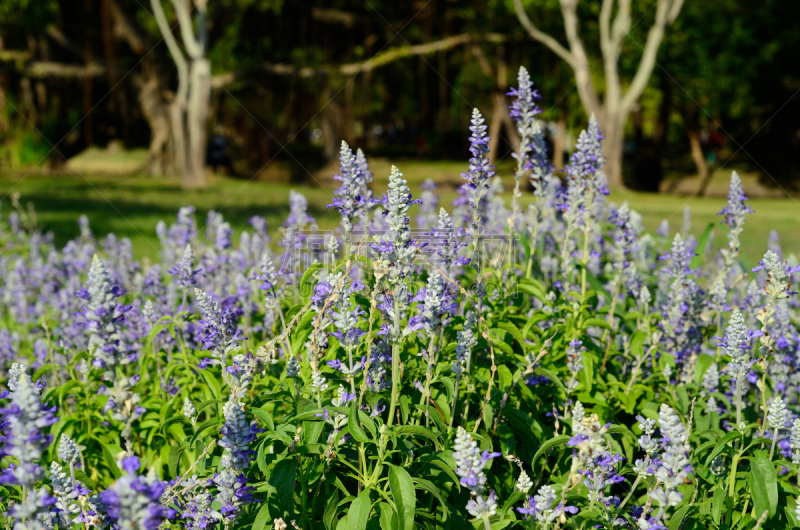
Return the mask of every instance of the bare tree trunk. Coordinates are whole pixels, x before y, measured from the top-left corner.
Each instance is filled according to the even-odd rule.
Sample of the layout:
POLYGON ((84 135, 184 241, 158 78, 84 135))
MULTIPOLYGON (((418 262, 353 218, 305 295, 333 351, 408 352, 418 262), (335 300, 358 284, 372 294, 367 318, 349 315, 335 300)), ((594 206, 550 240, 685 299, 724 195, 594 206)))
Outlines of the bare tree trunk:
POLYGON ((690 109, 684 113, 685 119, 684 119, 689 141, 691 157, 695 165, 697 173, 701 181, 701 188, 699 194, 701 195, 705 192, 708 176, 708 169, 702 147, 700 136, 699 116, 695 109, 690 109))
POLYGON ((586 112, 597 117, 604 135, 603 147, 606 158, 606 172, 610 188, 623 187, 622 170, 624 127, 632 107, 646 86, 654 67, 657 53, 667 27, 673 23, 680 12, 684 0, 657 0, 655 18, 643 47, 639 64, 627 90, 623 92, 618 66, 622 41, 631 28, 631 0, 603 0, 599 16, 599 39, 603 57, 606 90, 602 104, 594 87, 585 46, 579 31, 578 0, 559 0, 569 49, 563 46, 557 39, 539 30, 527 15, 522 0, 514 0, 515 11, 521 24, 532 39, 539 41, 570 65, 573 71, 579 96, 586 112), (612 19, 615 4, 617 5, 616 14, 612 19))
POLYGON ((155 76, 147 79, 136 79, 135 83, 138 89, 138 97, 143 116, 148 123, 151 133, 148 160, 146 166, 146 172, 151 175, 166 175, 173 174, 174 168, 174 146, 171 141, 173 128, 170 122, 169 106, 163 99, 161 93, 161 84, 155 76))
POLYGON ((183 186, 187 188, 197 188, 206 185, 205 169, 206 129, 209 114, 210 94, 210 63, 205 59, 197 59, 192 62, 190 73, 190 91, 186 113, 186 120, 189 141, 187 157, 187 167, 184 175, 183 186))
POLYGON ((605 137, 603 141, 603 149, 606 160, 605 171, 608 181, 609 188, 616 189, 624 187, 622 171, 623 152, 624 142, 624 122, 625 118, 618 113, 609 116, 606 120, 601 122, 601 129, 605 137))
POLYGON ((182 39, 186 53, 179 47, 168 23, 160 0, 151 0, 151 5, 160 31, 178 71, 178 86, 174 101, 170 104, 169 113, 175 162, 174 167, 180 173, 182 186, 187 189, 202 187, 206 184, 205 167, 206 131, 210 105, 210 91, 211 87, 210 64, 204 55, 206 47, 205 20, 205 0, 196 0, 198 33, 196 37, 186 0, 171 0, 178 21, 182 39))
POLYGON ((565 107, 562 105, 559 109, 559 114, 557 124, 557 129, 554 140, 553 155, 553 164, 556 169, 563 170, 564 168, 564 158, 566 138, 566 132, 567 122, 566 124, 567 115, 565 107))

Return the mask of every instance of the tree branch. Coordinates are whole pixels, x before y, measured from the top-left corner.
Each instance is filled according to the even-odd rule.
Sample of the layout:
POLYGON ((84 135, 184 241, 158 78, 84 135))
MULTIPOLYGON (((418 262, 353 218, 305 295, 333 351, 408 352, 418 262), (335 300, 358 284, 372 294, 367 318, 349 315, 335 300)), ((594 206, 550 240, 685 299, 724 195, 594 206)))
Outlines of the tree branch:
POLYGON ((569 64, 574 67, 575 57, 563 46, 554 38, 535 27, 525 11, 522 0, 514 0, 515 11, 520 22, 531 38, 543 44, 569 64))
POLYGON ((656 62, 656 57, 667 26, 673 22, 678 15, 684 0, 659 0, 655 20, 649 31, 639 66, 628 90, 622 99, 622 107, 626 113, 642 93, 648 82, 656 62))
POLYGON ((176 66, 178 73, 178 89, 176 94, 176 98, 180 105, 184 105, 187 99, 188 89, 188 67, 186 59, 176 40, 168 23, 160 0, 151 0, 151 6, 158 26, 170 54, 176 66))
POLYGON ((605 119, 605 114, 600 104, 599 99, 593 85, 586 52, 578 30, 577 0, 560 0, 566 35, 569 43, 573 61, 572 65, 576 81, 576 86, 584 108, 597 115, 601 122, 605 119))
POLYGON ((89 77, 98 77, 106 74, 106 68, 97 63, 93 62, 83 65, 66 64, 48 61, 35 61, 27 64, 24 71, 26 76, 33 78, 45 78, 50 77, 83 79, 89 77))
POLYGON ((275 75, 294 76, 302 78, 323 77, 335 74, 351 76, 370 71, 400 59, 417 55, 427 55, 477 41, 482 40, 488 42, 505 42, 506 36, 499 34, 490 33, 480 36, 474 36, 467 34, 462 34, 423 44, 396 47, 380 53, 366 61, 339 65, 325 65, 317 67, 298 67, 288 64, 263 63, 255 67, 219 74, 212 77, 211 82, 212 88, 221 88, 254 73, 263 72, 275 75))
POLYGON ((188 55, 192 58, 201 58, 203 54, 202 48, 195 36, 193 31, 191 17, 190 13, 186 5, 185 0, 171 0, 177 17, 182 38, 185 47, 188 55))

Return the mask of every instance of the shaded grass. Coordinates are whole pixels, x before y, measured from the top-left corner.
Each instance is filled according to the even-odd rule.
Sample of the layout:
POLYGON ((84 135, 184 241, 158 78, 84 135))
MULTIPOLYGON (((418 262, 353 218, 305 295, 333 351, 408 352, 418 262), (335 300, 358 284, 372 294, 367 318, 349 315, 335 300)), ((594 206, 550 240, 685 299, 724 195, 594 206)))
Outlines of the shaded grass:
MULTIPOLYGON (((198 209, 198 221, 202 230, 207 212, 213 209, 221 212, 236 230, 248 229, 247 220, 254 215, 264 216, 273 235, 279 237, 280 225, 288 214, 288 196, 291 189, 299 190, 308 198, 310 214, 317 219, 317 227, 322 230, 332 229, 338 224, 338 213, 326 207, 332 197, 335 181, 325 181, 325 187, 297 186, 255 181, 250 182, 215 176, 206 190, 184 191, 175 180, 138 176, 91 176, 87 179, 80 175, 4 175, 0 174, 0 197, 5 197, 12 192, 19 193, 21 204, 32 203, 37 213, 37 223, 40 228, 52 231, 59 246, 78 235, 77 217, 86 214, 96 235, 103 236, 110 232, 131 239, 137 257, 158 258, 158 244, 154 228, 159 220, 172 221, 179 207, 191 204, 198 209)), ((681 228, 683 208, 687 204, 693 211, 692 232, 699 236, 710 222, 717 223, 714 242, 718 246, 726 244, 726 229, 718 224, 722 219, 717 214, 725 204, 725 198, 692 198, 625 191, 613 193, 608 200, 619 203, 626 200, 641 214, 647 230, 655 230, 663 219, 669 219, 673 233, 681 228)), ((749 263, 755 263, 765 251, 770 230, 777 230, 786 253, 800 253, 800 205, 791 198, 779 199, 754 199, 749 202, 757 214, 749 216, 742 240, 743 255, 749 263)), ((418 196, 420 183, 430 176, 441 185, 443 205, 448 205, 456 195, 454 189, 465 166, 462 162, 431 162, 407 161, 400 164, 414 194, 418 196)), ((374 189, 378 195, 386 190, 390 163, 377 159, 372 165, 375 175, 374 189)), ((507 190, 513 186, 510 165, 502 164, 498 170, 505 177, 507 190)), ((2 215, 6 217, 11 207, 7 197, 2 203, 2 215)), ((523 198, 523 206, 532 200, 527 193, 523 198)))

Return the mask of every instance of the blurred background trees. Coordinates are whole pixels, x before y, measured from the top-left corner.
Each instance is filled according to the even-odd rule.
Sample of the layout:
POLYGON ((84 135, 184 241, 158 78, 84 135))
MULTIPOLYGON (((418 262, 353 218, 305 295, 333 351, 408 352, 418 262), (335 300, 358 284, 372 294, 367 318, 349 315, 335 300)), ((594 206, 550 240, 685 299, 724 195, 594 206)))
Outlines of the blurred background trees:
POLYGON ((154 175, 179 176, 188 187, 203 185, 205 161, 244 178, 270 172, 274 162, 284 162, 292 179, 307 179, 337 155, 340 140, 348 140, 375 156, 464 159, 470 108, 479 106, 490 123, 496 160, 504 161, 518 140, 507 116, 505 92, 514 84, 518 66, 527 66, 543 99, 541 103, 555 164, 562 167, 578 130, 586 125, 588 109, 602 115, 622 162, 610 177, 634 189, 659 190, 670 175, 699 175, 700 191, 716 169, 733 162, 747 165, 767 182, 789 187, 800 179, 797 143, 800 139, 800 64, 794 58, 800 37, 800 4, 778 0, 685 0, 678 15, 674 1, 619 0, 615 2, 596 0, 416 0, 405 2, 382 0, 151 0, 6 0, 0 4, 0 168, 43 166, 56 170, 89 146, 148 150, 142 170, 154 175), (574 57, 575 47, 566 34, 561 3, 570 6, 586 57, 580 80, 558 46, 574 57), (519 11, 553 41, 547 45, 520 22, 519 11), (653 28, 662 32, 648 65, 642 62, 653 28))

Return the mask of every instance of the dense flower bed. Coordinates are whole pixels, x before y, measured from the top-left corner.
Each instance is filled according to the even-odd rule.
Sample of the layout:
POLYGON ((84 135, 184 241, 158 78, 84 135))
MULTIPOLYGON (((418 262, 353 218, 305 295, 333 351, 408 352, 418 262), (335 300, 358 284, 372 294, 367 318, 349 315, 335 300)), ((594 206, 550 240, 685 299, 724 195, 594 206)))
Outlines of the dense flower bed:
POLYGON ((651 235, 632 206, 607 202, 600 131, 594 117, 580 137, 564 175, 550 167, 531 81, 523 68, 511 107, 521 137, 511 205, 502 199, 502 177, 489 165, 486 126, 477 109, 472 115, 471 155, 459 196, 448 213, 430 181, 415 201, 398 168, 392 168, 388 194, 373 198, 367 158, 343 143, 338 191, 330 207, 341 213, 341 229, 327 235, 315 229, 303 196, 293 192, 281 241, 271 242, 264 218, 253 217, 251 230, 236 236, 220 214, 211 211, 201 232, 192 207, 181 208, 174 223, 159 223, 160 263, 134 260, 130 241, 109 235, 99 241, 81 217, 80 236, 59 249, 23 209, 9 212, 0 224, 2 415, 0 494, 8 528, 90 527, 153 530, 159 527, 285 529, 541 528, 740 529, 797 527, 798 464, 800 460, 798 299, 791 287, 800 269, 773 239, 760 264, 751 270, 739 259, 739 241, 750 211, 737 174, 731 176, 728 204, 698 240, 689 234, 689 216, 677 233, 666 223, 651 235), (726 230, 729 244, 719 250, 710 243, 712 230, 726 230), (531 182, 534 201, 523 209, 521 182, 531 182))

